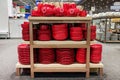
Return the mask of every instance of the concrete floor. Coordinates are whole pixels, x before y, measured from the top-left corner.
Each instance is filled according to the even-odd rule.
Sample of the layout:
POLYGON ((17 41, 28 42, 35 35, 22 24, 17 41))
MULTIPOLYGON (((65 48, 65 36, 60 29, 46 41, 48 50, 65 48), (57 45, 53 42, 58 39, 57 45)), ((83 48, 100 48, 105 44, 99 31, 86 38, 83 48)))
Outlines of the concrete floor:
POLYGON ((32 79, 29 77, 31 76, 15 76, 15 67, 17 60, 17 45, 21 43, 23 41, 19 39, 0 39, 0 80, 116 80, 120 80, 120 44, 118 43, 113 43, 115 44, 111 43, 108 44, 104 43, 103 46, 103 61, 102 61, 104 64, 104 75, 102 79, 101 79, 97 76, 92 76, 92 77, 88 79, 82 78, 84 77, 79 77, 80 74, 76 73, 70 73, 68 74, 60 73, 56 76, 55 74, 51 75, 53 74, 48 73, 48 76, 44 77, 46 76, 44 75, 38 78, 32 79))

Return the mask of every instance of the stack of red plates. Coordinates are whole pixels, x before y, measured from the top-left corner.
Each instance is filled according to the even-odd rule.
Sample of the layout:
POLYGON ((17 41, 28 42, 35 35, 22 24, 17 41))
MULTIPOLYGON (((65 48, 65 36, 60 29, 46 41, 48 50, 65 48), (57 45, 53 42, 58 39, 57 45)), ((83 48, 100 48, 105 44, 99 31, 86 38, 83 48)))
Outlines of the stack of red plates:
MULTIPOLYGON (((96 26, 90 26, 91 30, 90 39, 91 41, 96 39, 96 26)), ((85 41, 87 38, 87 28, 84 28, 84 32, 83 30, 84 36, 85 41)))
POLYGON ((79 48, 77 51, 76 58, 77 62, 82 63, 82 64, 86 63, 86 49, 84 48, 79 48))
POLYGON ((95 40, 96 38, 96 26, 91 26, 91 40, 95 40))
POLYGON ((102 45, 100 44, 95 44, 91 45, 90 60, 93 64, 94 63, 99 63, 101 61, 102 55, 102 45))
MULTIPOLYGON (((25 65, 30 64, 30 45, 26 44, 20 44, 18 47, 18 58, 20 63, 25 65)), ((35 52, 34 57, 34 62, 37 62, 37 56, 35 52)))
POLYGON ((39 48, 39 63, 46 64, 54 63, 55 61, 55 56, 54 49, 45 48, 41 48, 40 50, 39 48))
POLYGON ((50 29, 48 25, 41 25, 38 31, 38 40, 46 41, 51 40, 51 34, 50 29))
POLYGON ((83 39, 83 35, 82 28, 80 27, 71 27, 70 30, 70 37, 71 39, 76 41, 81 40, 83 39))
POLYGON ((68 29, 67 24, 55 24, 52 26, 53 38, 56 40, 63 40, 67 39, 68 35, 68 29))
POLYGON ((72 49, 57 49, 56 51, 56 55, 57 63, 63 64, 66 65, 74 63, 74 50, 72 49))
MULTIPOLYGON (((22 30, 22 39, 26 41, 29 41, 30 40, 29 27, 29 22, 23 22, 25 23, 21 24, 22 30)), ((33 28, 33 39, 36 40, 36 33, 37 29, 33 28)))

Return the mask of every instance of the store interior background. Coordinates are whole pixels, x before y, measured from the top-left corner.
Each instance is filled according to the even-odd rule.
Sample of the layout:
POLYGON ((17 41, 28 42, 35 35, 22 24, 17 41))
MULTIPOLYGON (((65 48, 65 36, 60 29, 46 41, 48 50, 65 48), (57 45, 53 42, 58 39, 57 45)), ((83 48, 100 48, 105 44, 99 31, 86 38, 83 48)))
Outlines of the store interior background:
MULTIPOLYGON (((97 26, 97 35, 96 40, 101 41, 98 43, 105 42, 115 42, 113 43, 102 43, 104 47, 103 50, 103 62, 105 66, 104 71, 104 77, 102 77, 107 79, 105 80, 119 80, 120 72, 119 68, 120 66, 119 59, 120 53, 119 55, 120 50, 119 46, 120 38, 120 13, 118 13, 120 10, 120 1, 118 0, 76 0, 75 2, 80 5, 83 5, 86 10, 87 10, 89 14, 88 16, 94 17, 93 18, 93 24, 97 26), (106 33, 105 35, 105 27, 99 27, 102 26, 107 26, 106 33), (108 15, 108 13, 110 18, 109 20, 108 15), (113 18, 115 19, 110 19, 113 18), (116 60, 115 62, 113 61, 116 60)), ((21 40, 22 34, 21 35, 22 30, 21 25, 24 21, 28 21, 28 19, 26 18, 24 18, 26 13, 24 7, 27 2, 34 6, 34 4, 30 2, 35 2, 35 0, 4 0, 4 5, 2 0, 0 0, 0 11, 1 9, 0 18, 0 44, 3 46, 0 46, 0 50, 1 52, 0 57, 0 61, 3 61, 2 66, 6 68, 6 70, 4 69, 0 69, 0 73, 1 72, 4 74, 0 74, 0 76, 3 76, 0 79, 4 78, 3 80, 6 78, 6 80, 26 80, 31 78, 27 76, 19 77, 15 76, 15 64, 17 61, 17 56, 16 58, 14 57, 18 55, 17 54, 16 48, 18 44, 19 44, 23 41, 21 40), (14 16, 13 6, 13 2, 16 3, 17 3, 17 15, 14 16), (9 57, 8 59, 8 57, 4 57, 5 55, 9 55, 9 57), (8 60, 10 58, 12 60, 8 61, 8 60), (9 77, 6 77, 6 75, 9 75, 9 77), (8 64, 3 64, 5 63, 10 63, 8 64), (6 50, 3 49, 7 48, 6 49, 6 50), (9 45, 7 44, 10 43, 9 45), (12 51, 9 50, 11 49, 12 51), (11 67, 12 69, 9 68, 11 67), (11 55, 12 54, 14 55, 11 55)), ((67 80, 66 78, 62 79, 61 77, 61 80, 67 80)), ((42 80, 46 80, 44 77, 42 80)), ((50 1, 54 1, 56 0, 52 0, 50 1)), ((52 77, 51 80, 53 80, 52 77)), ((72 77, 71 80, 73 80, 72 77)), ((96 80, 96 79, 97 78, 93 79, 96 80)), ((61 0, 64 1, 66 0, 61 0)), ((69 0, 72 1, 74 0, 69 0)), ((77 77, 76 80, 78 79, 77 77)), ((68 76, 70 76, 69 74, 68 76)), ((93 76, 92 78, 94 78, 93 76)), ((48 80, 50 80, 49 78, 48 80)))

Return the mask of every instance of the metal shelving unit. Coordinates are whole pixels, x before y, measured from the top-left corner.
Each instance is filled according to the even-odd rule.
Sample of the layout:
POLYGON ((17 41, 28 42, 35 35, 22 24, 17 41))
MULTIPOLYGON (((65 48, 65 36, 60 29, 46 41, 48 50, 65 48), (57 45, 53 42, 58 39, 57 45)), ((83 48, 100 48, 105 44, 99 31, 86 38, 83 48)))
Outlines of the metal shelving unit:
POLYGON ((100 20, 100 23, 103 19, 105 22, 105 31, 103 32, 104 34, 104 40, 99 39, 95 39, 101 42, 108 43, 119 43, 120 41, 120 40, 115 41, 109 40, 107 40, 107 34, 108 30, 107 32, 108 27, 111 27, 111 19, 118 18, 120 18, 116 16, 112 17, 113 16, 109 17, 103 17, 93 18, 93 22, 95 20, 100 20), (108 22, 108 20, 109 20, 109 21, 108 22), (107 23, 108 23, 108 24, 107 25, 107 23))

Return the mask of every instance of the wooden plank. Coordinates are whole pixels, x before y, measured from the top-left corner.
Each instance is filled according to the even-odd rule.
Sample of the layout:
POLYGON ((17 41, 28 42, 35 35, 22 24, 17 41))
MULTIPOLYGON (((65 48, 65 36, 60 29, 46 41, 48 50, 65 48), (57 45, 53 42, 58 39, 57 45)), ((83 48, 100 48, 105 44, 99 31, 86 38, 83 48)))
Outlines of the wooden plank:
POLYGON ((78 20, 74 21, 68 20, 61 20, 57 21, 53 20, 49 21, 43 21, 45 20, 41 21, 43 20, 36 20, 38 21, 35 20, 30 21, 34 23, 36 22, 39 23, 49 23, 47 24, 54 23, 89 23, 89 21, 85 21, 85 20, 82 21, 78 20))
POLYGON ((90 65, 89 63, 90 61, 90 31, 91 33, 90 25, 91 23, 89 21, 87 29, 87 43, 88 47, 87 48, 86 61, 86 69, 87 69, 86 73, 86 77, 89 78, 90 74, 90 67, 89 69, 90 65))
POLYGON ((101 17, 93 18, 93 20, 99 19, 103 19, 108 18, 108 19, 115 18, 120 18, 120 16, 112 16, 106 17, 108 16, 104 17, 101 17))
POLYGON ((92 20, 92 17, 29 17, 29 20, 32 21, 62 21, 60 20, 65 21, 67 20, 68 21, 74 21, 78 20, 82 21, 86 20, 84 21, 88 21, 92 20))
MULTIPOLYGON (((76 63, 69 65, 64 65, 56 63, 51 63, 53 64, 34 64, 34 67, 39 68, 51 68, 49 69, 54 68, 75 68, 73 67, 80 68, 85 68, 86 64, 82 64, 76 63)), ((90 63, 90 68, 103 68, 104 66, 102 63, 94 64, 95 63, 90 63)), ((16 65, 16 68, 30 68, 30 65, 23 65, 18 62, 16 65)))
POLYGON ((30 21, 30 29, 29 27, 30 33, 30 44, 33 44, 33 26, 32 28, 33 25, 30 21))
POLYGON ((86 68, 34 68, 34 72, 86 72, 86 68))
POLYGON ((115 43, 119 43, 120 41, 107 41, 105 42, 115 43))
MULTIPOLYGON (((104 43, 120 43, 120 41, 107 41, 104 43)), ((103 42, 105 42, 99 39, 96 39, 98 41, 103 42)))
POLYGON ((20 76, 21 70, 21 68, 16 68, 16 76, 20 76))
MULTIPOLYGON (((67 40, 69 41, 34 41, 32 46, 35 48, 87 48, 88 46, 86 43, 86 41, 73 41, 67 40)), ((29 41, 26 41, 22 43, 29 44, 29 41)), ((91 44, 97 43, 95 41, 91 41, 91 44)))
POLYGON ((30 46, 30 63, 31 67, 30 65, 31 69, 31 78, 34 78, 34 61, 33 48, 31 44, 30 46))
POLYGON ((103 68, 101 68, 99 69, 100 77, 104 76, 103 75, 103 68))
MULTIPOLYGON (((86 44, 86 41, 76 41, 68 40, 62 41, 53 40, 49 41, 34 41, 33 44, 48 44, 46 45, 53 44, 74 44, 72 45, 77 44, 86 44)), ((30 41, 22 41, 22 43, 26 44, 30 44, 30 41)), ((90 41, 90 44, 94 44, 98 41, 90 41)))

